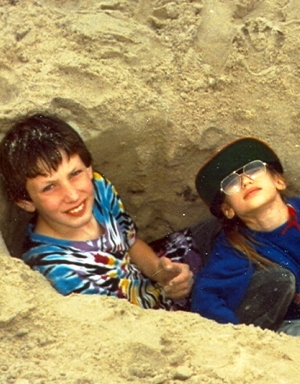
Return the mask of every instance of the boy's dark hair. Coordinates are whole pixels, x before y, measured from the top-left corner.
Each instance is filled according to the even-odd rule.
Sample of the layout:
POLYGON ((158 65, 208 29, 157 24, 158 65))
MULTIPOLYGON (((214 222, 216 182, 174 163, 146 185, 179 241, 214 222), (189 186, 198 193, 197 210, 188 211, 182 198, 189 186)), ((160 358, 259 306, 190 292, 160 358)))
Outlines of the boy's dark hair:
POLYGON ((38 114, 34 114, 15 123, 6 133, 0 144, 0 173, 4 187, 9 199, 14 202, 21 200, 31 200, 26 189, 26 182, 28 178, 32 178, 45 173, 45 169, 50 172, 57 170, 62 161, 61 151, 64 151, 68 157, 78 154, 85 166, 89 167, 92 162, 92 157, 81 137, 71 126, 57 117, 38 114))

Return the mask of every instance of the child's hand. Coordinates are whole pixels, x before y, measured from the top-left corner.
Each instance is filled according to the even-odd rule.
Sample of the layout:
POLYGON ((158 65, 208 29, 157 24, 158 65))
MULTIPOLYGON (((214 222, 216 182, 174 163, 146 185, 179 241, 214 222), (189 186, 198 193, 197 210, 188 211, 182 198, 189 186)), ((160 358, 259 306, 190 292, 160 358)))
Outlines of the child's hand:
POLYGON ((159 282, 162 286, 168 298, 177 299, 183 298, 188 295, 191 290, 193 283, 193 275, 189 268, 188 264, 173 262, 169 259, 165 257, 161 257, 159 261, 158 266, 158 271, 152 276, 155 276, 155 280, 159 282))

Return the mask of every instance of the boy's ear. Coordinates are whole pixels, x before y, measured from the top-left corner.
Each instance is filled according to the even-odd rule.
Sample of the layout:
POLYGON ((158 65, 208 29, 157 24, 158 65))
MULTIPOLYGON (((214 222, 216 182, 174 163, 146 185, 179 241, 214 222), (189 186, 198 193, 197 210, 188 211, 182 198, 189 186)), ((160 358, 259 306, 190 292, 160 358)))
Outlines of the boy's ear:
POLYGON ((93 178, 93 171, 92 166, 91 166, 87 168, 88 172, 89 175, 92 180, 93 178))
POLYGON ((17 206, 18 206, 22 209, 30 213, 36 212, 35 211, 36 209, 34 205, 31 201, 25 200, 19 200, 15 202, 17 206))
POLYGON ((235 216, 235 212, 227 202, 223 202, 221 206, 221 209, 224 215, 227 219, 231 219, 235 216))

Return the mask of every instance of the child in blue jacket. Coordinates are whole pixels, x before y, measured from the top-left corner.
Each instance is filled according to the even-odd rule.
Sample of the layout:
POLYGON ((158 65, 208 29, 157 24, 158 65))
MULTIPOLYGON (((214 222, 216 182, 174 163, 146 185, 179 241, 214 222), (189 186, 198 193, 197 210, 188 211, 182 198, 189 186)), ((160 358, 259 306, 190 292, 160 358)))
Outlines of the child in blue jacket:
POLYGON ((223 228, 215 243, 207 265, 196 275, 192 298, 191 310, 220 323, 251 324, 277 331, 283 320, 300 319, 300 198, 283 198, 283 192, 286 188, 282 165, 276 153, 265 143, 255 138, 246 137, 234 141, 225 146, 209 159, 199 171, 196 180, 196 187, 200 196, 209 207, 212 214, 220 219, 223 228), (276 289, 266 286, 252 298, 250 288, 266 276, 266 272, 279 280, 276 289), (247 306, 242 304, 247 301, 247 306))

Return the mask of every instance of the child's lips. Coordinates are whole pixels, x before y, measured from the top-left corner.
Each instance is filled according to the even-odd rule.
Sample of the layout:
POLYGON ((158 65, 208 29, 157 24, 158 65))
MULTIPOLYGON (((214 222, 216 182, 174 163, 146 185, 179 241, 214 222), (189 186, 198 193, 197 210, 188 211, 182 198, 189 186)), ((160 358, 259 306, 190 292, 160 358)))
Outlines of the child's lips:
POLYGON ((85 206, 85 202, 82 202, 81 204, 73 208, 66 211, 66 213, 70 214, 74 216, 78 216, 82 214, 84 212, 85 206))
POLYGON ((255 193, 261 190, 261 189, 257 187, 254 187, 246 191, 245 196, 244 194, 244 199, 246 199, 250 197, 255 194, 257 194, 255 193))

